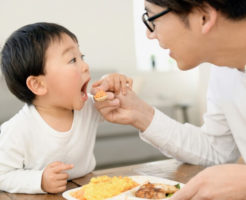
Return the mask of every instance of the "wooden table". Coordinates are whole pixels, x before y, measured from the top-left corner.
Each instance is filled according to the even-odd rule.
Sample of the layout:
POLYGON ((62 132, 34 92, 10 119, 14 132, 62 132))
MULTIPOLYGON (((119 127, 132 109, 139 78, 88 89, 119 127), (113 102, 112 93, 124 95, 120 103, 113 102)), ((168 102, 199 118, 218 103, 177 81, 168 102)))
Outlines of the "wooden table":
MULTIPOLYGON (((105 175, 112 176, 121 176, 142 175, 155 176, 163 178, 169 179, 180 182, 185 183, 191 178, 199 172, 204 169, 204 167, 185 164, 182 163, 173 159, 168 159, 170 160, 165 160, 146 163, 121 167, 95 171, 83 177, 69 181, 67 189, 71 189, 76 187, 81 186, 89 182, 90 178, 97 176, 105 175)), ((61 194, 51 195, 53 194, 38 194, 34 195, 26 194, 11 194, 3 192, 0 192, 0 200, 64 200, 61 194)))

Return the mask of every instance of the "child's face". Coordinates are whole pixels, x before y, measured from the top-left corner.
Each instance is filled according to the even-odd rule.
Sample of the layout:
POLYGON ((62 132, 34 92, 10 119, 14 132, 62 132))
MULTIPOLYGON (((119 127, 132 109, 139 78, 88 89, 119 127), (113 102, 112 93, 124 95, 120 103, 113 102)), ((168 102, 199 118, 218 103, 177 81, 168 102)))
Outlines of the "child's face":
POLYGON ((87 63, 85 63, 83 59, 77 43, 69 36, 62 33, 61 40, 55 38, 51 43, 46 52, 45 73, 45 78, 47 90, 47 98, 50 105, 59 108, 73 110, 80 110, 83 106, 85 102, 88 98, 87 93, 87 86, 90 79, 90 75, 87 63))

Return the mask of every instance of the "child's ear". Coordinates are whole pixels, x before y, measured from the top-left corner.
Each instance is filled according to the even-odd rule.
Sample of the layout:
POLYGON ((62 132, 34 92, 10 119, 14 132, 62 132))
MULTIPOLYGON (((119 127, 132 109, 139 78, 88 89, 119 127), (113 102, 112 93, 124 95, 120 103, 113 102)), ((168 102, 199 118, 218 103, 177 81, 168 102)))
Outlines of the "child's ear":
POLYGON ((218 18, 218 11, 214 8, 209 5, 208 5, 204 8, 205 9, 201 11, 202 15, 201 17, 202 33, 205 34, 209 32, 215 25, 218 18))
POLYGON ((30 91, 31 90, 35 95, 40 96, 45 95, 47 92, 46 84, 45 83, 44 76, 40 75, 38 76, 29 76, 26 80, 26 84, 30 91))

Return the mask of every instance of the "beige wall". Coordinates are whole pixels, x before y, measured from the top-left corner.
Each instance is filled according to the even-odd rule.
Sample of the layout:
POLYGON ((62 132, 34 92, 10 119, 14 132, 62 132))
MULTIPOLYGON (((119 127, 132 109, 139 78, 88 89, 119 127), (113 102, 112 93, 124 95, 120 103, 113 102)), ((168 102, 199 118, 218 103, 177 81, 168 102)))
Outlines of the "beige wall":
POLYGON ((76 34, 80 43, 81 50, 86 56, 87 61, 93 69, 102 69, 106 68, 113 69, 134 69, 136 64, 134 44, 133 21, 133 5, 132 0, 100 0, 98 1, 82 0, 10 0, 2 0, 0 8, 0 23, 1 27, 0 36, 0 46, 2 46, 5 40, 13 31, 22 26, 31 23, 45 21, 58 23, 66 27, 76 34))

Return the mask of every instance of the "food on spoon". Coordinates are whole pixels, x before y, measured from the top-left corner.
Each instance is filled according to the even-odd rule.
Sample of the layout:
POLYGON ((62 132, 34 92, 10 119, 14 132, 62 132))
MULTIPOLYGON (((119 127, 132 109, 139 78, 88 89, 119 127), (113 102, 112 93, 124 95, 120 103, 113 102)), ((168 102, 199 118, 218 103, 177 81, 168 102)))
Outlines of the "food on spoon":
POLYGON ((174 193, 180 189, 179 183, 178 185, 156 184, 158 183, 153 184, 149 182, 143 185, 135 192, 135 196, 137 197, 149 199, 161 199, 169 197, 174 194, 174 193))
POLYGON ((94 95, 94 99, 97 101, 103 101, 107 99, 107 95, 106 92, 102 91, 104 90, 100 90, 94 95))
POLYGON ((89 183, 85 185, 80 189, 74 192, 71 192, 71 196, 79 200, 102 200, 113 197, 120 194, 121 193, 131 189, 139 185, 139 184, 134 181, 129 177, 113 176, 115 177, 103 176, 97 176, 99 177, 92 178, 89 183))

